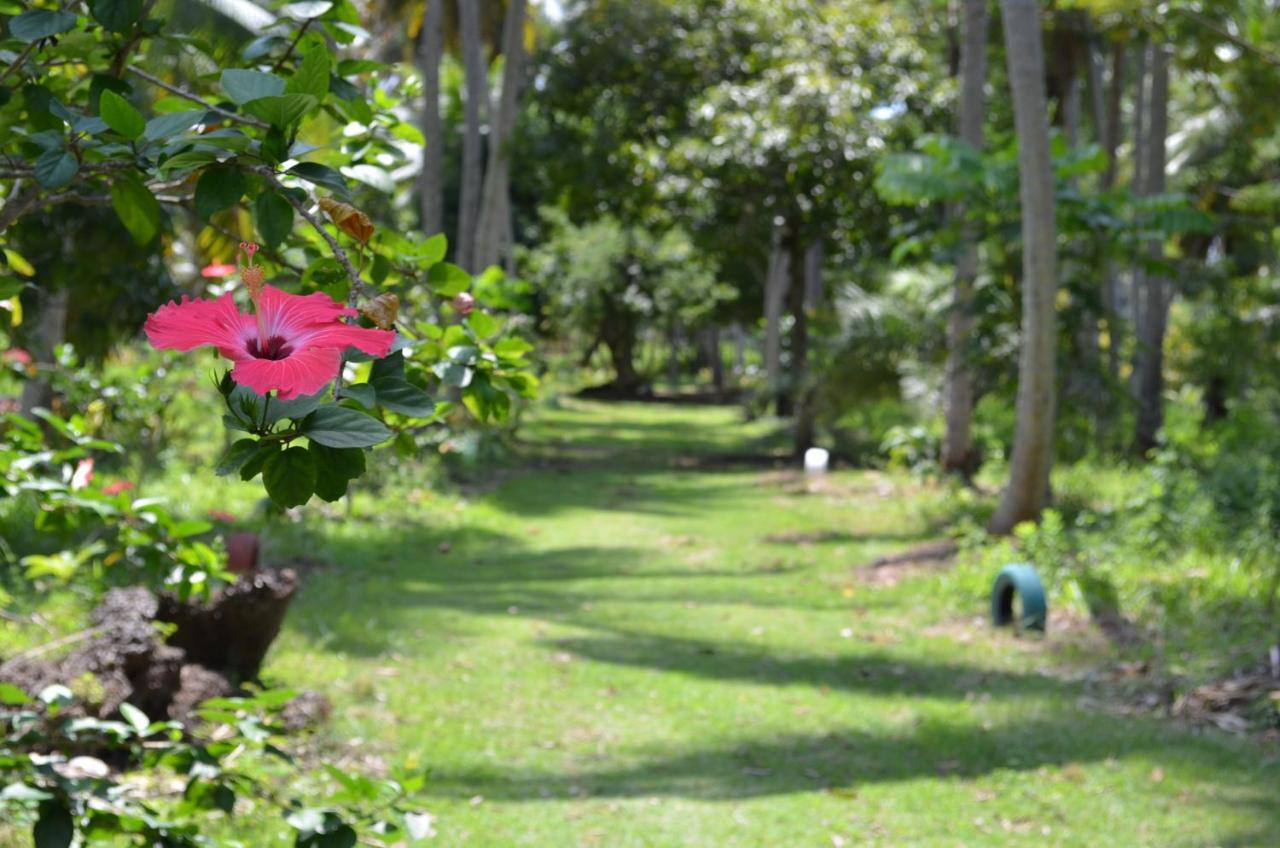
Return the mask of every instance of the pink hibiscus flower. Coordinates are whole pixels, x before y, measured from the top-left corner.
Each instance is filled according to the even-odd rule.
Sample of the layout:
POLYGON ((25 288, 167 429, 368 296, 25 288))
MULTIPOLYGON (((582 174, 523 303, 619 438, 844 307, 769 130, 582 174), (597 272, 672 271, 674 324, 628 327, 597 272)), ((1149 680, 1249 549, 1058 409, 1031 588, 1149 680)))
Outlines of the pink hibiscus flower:
POLYGON ((86 488, 92 480, 94 475, 94 461, 92 457, 88 457, 83 459, 77 464, 70 483, 70 487, 73 491, 77 491, 86 488))
POLYGON ((104 495, 112 496, 125 491, 131 490, 135 488, 135 484, 129 481, 118 481, 109 484, 103 487, 102 491, 104 495))
POLYGON ((207 278, 220 278, 230 276, 236 272, 237 266, 232 264, 219 262, 215 262, 201 268, 201 276, 207 278))
POLYGON ((263 396, 274 389, 282 400, 316 393, 337 376, 343 350, 352 347, 377 358, 388 354, 395 332, 357 327, 343 322, 341 318, 358 314, 321 293, 302 296, 289 294, 262 282, 258 275, 248 287, 255 308, 252 314, 240 311, 230 292, 214 300, 184 300, 167 304, 148 317, 144 329, 153 347, 186 351, 210 345, 235 364, 230 375, 235 382, 263 396))

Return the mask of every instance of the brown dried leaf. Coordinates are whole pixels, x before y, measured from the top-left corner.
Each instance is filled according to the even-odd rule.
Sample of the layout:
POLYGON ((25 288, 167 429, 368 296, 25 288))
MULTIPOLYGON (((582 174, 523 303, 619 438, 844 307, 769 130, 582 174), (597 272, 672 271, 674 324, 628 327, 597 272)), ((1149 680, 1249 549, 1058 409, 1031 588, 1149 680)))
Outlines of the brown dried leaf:
POLYGON ((362 242, 367 243, 374 231, 374 225, 367 215, 349 204, 333 200, 329 198, 320 198, 319 203, 321 208, 342 231, 362 242))
POLYGON ((393 327, 397 318, 400 302, 396 294, 388 292, 376 296, 360 307, 361 314, 372 322, 380 329, 387 330, 393 327))

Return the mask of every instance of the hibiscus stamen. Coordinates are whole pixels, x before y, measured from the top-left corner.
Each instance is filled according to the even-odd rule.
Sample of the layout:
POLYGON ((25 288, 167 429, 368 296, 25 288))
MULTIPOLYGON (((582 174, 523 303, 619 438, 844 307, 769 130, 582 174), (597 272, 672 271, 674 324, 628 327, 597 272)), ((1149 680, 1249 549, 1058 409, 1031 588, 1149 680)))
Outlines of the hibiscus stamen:
MULTIPOLYGON (((262 268, 254 265, 254 256, 260 247, 255 242, 240 242, 240 248, 247 257, 247 265, 241 269, 241 279, 247 290, 252 304, 259 337, 258 342, 258 349, 264 351, 270 349, 272 340, 268 337, 263 320, 259 299, 265 285, 265 274, 262 268)), ((276 359, 280 357, 254 354, 260 358, 276 359)))

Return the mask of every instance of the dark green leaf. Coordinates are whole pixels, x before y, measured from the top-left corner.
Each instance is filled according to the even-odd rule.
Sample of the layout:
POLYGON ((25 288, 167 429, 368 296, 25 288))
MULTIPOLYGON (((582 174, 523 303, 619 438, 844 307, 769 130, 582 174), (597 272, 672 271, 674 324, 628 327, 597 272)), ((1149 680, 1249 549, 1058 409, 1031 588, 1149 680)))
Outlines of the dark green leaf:
POLYGON ((149 141, 167 140, 182 133, 201 122, 205 112, 194 110, 167 114, 156 117, 147 122, 143 134, 143 138, 149 141))
POLYGON ((68 848, 72 843, 74 836, 74 823, 70 812, 60 799, 49 799, 39 804, 39 817, 33 829, 34 848, 68 848))
POLYGON ((310 439, 323 445, 336 448, 359 447, 369 447, 387 440, 393 434, 380 421, 360 411, 335 405, 327 405, 317 410, 303 422, 301 431, 310 439))
POLYGON ((54 189, 67 184, 75 176, 79 169, 78 161, 72 153, 62 148, 45 151, 36 161, 34 167, 34 174, 37 181, 45 188, 54 189))
POLYGON ((145 245, 151 242, 159 231, 160 221, 160 205, 148 188, 132 176, 124 176, 116 179, 111 187, 112 207, 137 244, 145 245))
POLYGON ((403 354, 397 351, 390 353, 385 357, 374 361, 371 367, 369 382, 381 379, 388 378, 404 379, 405 371, 405 359, 403 354))
POLYGON ((445 384, 456 387, 465 388, 470 384, 474 374, 473 369, 465 364, 453 362, 441 362, 433 366, 433 371, 445 384))
POLYGON ((372 410, 376 404, 376 393, 372 385, 368 383, 361 383, 343 387, 341 393, 341 397, 346 398, 350 398, 356 401, 366 408, 372 410))
POLYGON ((316 97, 306 94, 284 94, 258 98, 243 104, 244 111, 278 128, 287 128, 298 122, 305 115, 319 105, 319 101, 316 97))
POLYGON ((27 43, 50 37, 69 30, 75 26, 77 17, 74 13, 48 10, 30 10, 18 15, 9 21, 9 34, 15 39, 27 43))
POLYGON ((240 470, 259 450, 259 442, 253 439, 239 439, 230 446, 219 461, 215 468, 215 473, 219 476, 228 476, 240 470))
POLYGON ((292 447, 268 457, 263 468, 263 481, 267 493, 274 502, 283 507, 301 506, 307 502, 315 490, 316 480, 316 469, 312 457, 304 447, 292 447))
POLYGON ((344 179, 339 173, 328 167, 315 162, 302 162, 289 169, 287 173, 329 189, 343 199, 350 199, 349 189, 344 179))
POLYGON ((207 219, 212 215, 237 203, 246 189, 247 183, 245 175, 239 170, 233 167, 217 165, 205 169, 197 181, 194 198, 195 209, 202 218, 207 219))
POLYGON ((358 448, 330 448, 313 441, 309 447, 316 466, 316 495, 328 502, 334 502, 347 493, 349 481, 362 475, 365 470, 365 459, 363 450, 358 448))
POLYGON ((126 138, 133 140, 141 136, 146 127, 146 122, 142 115, 128 100, 111 90, 103 90, 99 100, 99 114, 103 121, 113 130, 126 138))
POLYGON ((120 33, 129 30, 142 14, 143 0, 90 0, 89 7, 92 15, 107 31, 120 33))
POLYGON ((317 408, 323 401, 328 391, 328 385, 311 395, 302 395, 286 400, 272 399, 267 409, 266 422, 269 426, 285 418, 294 419, 300 419, 304 418, 317 408))
POLYGON ((264 190, 255 200, 253 205, 255 224, 262 240, 267 247, 273 249, 282 243, 292 230, 294 215, 294 207, 282 196, 273 190, 264 190))
POLYGON ((241 69, 228 69, 223 71, 220 80, 222 88, 235 103, 242 105, 259 98, 281 95, 285 90, 285 80, 272 74, 257 71, 241 69))
POLYGON ((261 445, 259 449, 240 469, 240 476, 242 480, 249 481, 258 475, 263 469, 267 460, 278 453, 280 449, 280 442, 269 442, 261 445))
POLYGON ((425 391, 403 379, 395 377, 384 377, 371 381, 371 385, 376 389, 378 404, 397 413, 414 417, 429 417, 433 414, 435 406, 433 400, 425 391))
POLYGON ((322 44, 317 43, 304 54, 294 75, 287 80, 285 92, 289 94, 297 94, 310 95, 322 100, 329 91, 329 81, 331 58, 328 49, 322 44))

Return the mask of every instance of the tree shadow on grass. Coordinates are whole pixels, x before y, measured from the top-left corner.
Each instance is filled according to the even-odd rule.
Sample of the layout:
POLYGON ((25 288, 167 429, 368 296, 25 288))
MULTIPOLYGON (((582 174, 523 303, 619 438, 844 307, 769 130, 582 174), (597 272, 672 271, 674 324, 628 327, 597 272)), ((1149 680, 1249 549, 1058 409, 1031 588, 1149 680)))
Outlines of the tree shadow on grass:
MULTIPOLYGON (((323 544, 324 556, 334 564, 307 579, 289 617, 288 628, 322 642, 325 649, 365 657, 383 655, 414 630, 436 630, 441 636, 459 627, 458 620, 441 618, 455 612, 479 616, 523 615, 586 627, 594 627, 593 605, 613 603, 677 606, 729 604, 766 608, 845 609, 849 603, 833 593, 828 603, 781 597, 766 591, 769 580, 790 578, 801 567, 774 563, 756 568, 690 567, 663 564, 663 555, 636 548, 581 546, 531 550, 524 538, 472 528, 459 532, 422 530, 403 533, 385 528, 381 534, 360 538, 336 537, 323 544), (444 553, 440 545, 447 540, 452 545, 444 553)), ((860 603, 865 609, 881 602, 869 599, 860 603)))
MULTIPOLYGON (((1057 717, 1007 722, 990 728, 927 719, 908 730, 882 734, 849 727, 818 734, 787 734, 738 740, 686 750, 653 749, 640 752, 644 761, 616 769, 607 766, 548 771, 482 768, 431 773, 428 792, 440 796, 527 800, 589 796, 610 798, 671 797, 718 801, 826 791, 852 791, 864 785, 929 778, 975 778, 1006 770, 1028 773, 1039 769, 1142 755, 1162 764, 1162 768, 1196 770, 1232 768, 1227 755, 1208 740, 1176 732, 1151 720, 1130 718, 1100 721, 1096 715, 1065 712, 1057 717)), ((1268 775, 1240 773, 1234 787, 1244 803, 1258 805, 1258 831, 1274 835, 1280 831, 1280 806, 1265 806, 1266 786, 1276 784, 1277 768, 1268 775)), ((1033 783, 1054 779, 1042 774, 1026 778, 1033 783)))
POLYGON ((981 693, 992 697, 1073 696, 1079 689, 1064 681, 1046 675, 1013 673, 962 664, 913 661, 878 651, 848 652, 837 655, 797 654, 762 648, 755 650, 721 642, 633 633, 612 629, 613 635, 553 640, 547 644, 550 649, 569 653, 594 662, 649 669, 712 680, 725 680, 777 686, 807 686, 888 696, 903 696, 962 699, 981 693))

